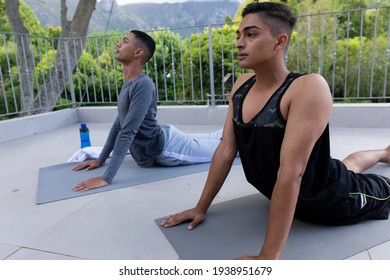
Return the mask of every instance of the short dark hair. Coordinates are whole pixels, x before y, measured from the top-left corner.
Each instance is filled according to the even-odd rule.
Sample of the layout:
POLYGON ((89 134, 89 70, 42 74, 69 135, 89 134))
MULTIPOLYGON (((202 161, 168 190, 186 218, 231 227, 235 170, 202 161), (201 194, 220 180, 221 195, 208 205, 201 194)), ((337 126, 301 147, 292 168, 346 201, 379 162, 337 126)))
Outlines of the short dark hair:
POLYGON ((145 63, 150 60, 153 56, 155 51, 156 45, 155 41, 154 40, 151 36, 144 32, 137 30, 131 30, 130 32, 144 45, 146 49, 147 54, 145 63))
POLYGON ((259 13, 266 24, 271 28, 271 32, 273 36, 277 35, 284 32, 291 38, 292 31, 296 22, 296 19, 293 15, 290 8, 286 5, 280 3, 270 2, 257 2, 257 1, 247 5, 242 12, 242 18, 249 14, 255 13, 259 13))

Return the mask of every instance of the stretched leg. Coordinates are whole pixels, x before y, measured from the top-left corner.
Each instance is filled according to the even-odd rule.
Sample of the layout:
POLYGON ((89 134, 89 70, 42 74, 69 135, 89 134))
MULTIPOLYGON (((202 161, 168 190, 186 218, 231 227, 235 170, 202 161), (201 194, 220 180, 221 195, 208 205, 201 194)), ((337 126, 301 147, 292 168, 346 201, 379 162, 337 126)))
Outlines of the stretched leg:
POLYGON ((197 134, 188 134, 188 136, 195 140, 218 140, 220 141, 222 137, 223 129, 219 129, 219 130, 209 133, 197 134))
POLYGON ((379 150, 375 150, 361 151, 353 153, 346 157, 343 162, 347 167, 350 170, 356 173, 360 173, 369 168, 375 165, 380 162, 385 163, 390 163, 390 144, 387 148, 379 150))
POLYGON ((163 125, 161 126, 164 132, 165 142, 164 151, 156 158, 156 162, 161 165, 168 166, 186 165, 199 163, 210 162, 217 147, 219 145, 222 134, 222 130, 216 132, 204 134, 186 134, 181 131, 172 125, 163 125))

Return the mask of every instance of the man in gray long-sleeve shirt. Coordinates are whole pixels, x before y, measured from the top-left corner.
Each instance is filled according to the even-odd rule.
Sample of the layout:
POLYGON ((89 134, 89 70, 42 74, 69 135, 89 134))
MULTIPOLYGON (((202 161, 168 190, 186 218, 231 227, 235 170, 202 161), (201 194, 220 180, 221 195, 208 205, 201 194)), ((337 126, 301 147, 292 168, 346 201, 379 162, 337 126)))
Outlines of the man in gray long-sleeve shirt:
POLYGON ((112 182, 128 151, 139 165, 144 166, 154 163, 169 166, 207 162, 211 161, 214 152, 219 144, 222 134, 222 130, 210 134, 198 135, 186 135, 171 125, 158 125, 156 118, 157 108, 156 91, 153 81, 146 75, 142 73, 145 64, 153 56, 155 49, 155 42, 150 36, 141 31, 133 30, 127 34, 117 46, 115 58, 121 63, 125 80, 118 99, 118 115, 111 129, 106 142, 98 159, 83 162, 72 169, 76 171, 84 169, 89 170, 97 168, 104 164, 112 151, 111 158, 107 168, 102 176, 89 179, 76 185, 73 189, 78 192, 106 186, 112 182))

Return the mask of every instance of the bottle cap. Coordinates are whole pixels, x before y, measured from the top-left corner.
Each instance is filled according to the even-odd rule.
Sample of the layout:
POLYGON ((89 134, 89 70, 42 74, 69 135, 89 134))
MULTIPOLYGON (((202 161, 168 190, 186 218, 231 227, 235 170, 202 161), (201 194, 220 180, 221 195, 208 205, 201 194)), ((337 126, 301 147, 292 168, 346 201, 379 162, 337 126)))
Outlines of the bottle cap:
POLYGON ((81 128, 86 128, 87 126, 87 124, 86 123, 82 123, 80 124, 81 128))

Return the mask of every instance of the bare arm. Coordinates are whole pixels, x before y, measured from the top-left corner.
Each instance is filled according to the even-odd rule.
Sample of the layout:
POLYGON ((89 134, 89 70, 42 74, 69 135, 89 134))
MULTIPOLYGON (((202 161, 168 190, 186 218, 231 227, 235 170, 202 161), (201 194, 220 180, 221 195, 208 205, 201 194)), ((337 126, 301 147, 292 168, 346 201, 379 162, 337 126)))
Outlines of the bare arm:
MULTIPOLYGON (((169 216, 166 220, 161 223, 161 226, 166 227, 171 227, 182 223, 189 220, 188 229, 191 230, 204 220, 204 219, 209 207, 221 188, 229 172, 236 153, 234 149, 230 149, 229 144, 221 142, 214 154, 204 189, 198 202, 194 208, 169 216)), ((225 142, 229 140, 221 140, 225 142)))
POLYGON ((285 104, 286 111, 282 112, 287 120, 286 131, 281 149, 280 162, 277 179, 272 196, 270 207, 269 219, 265 239, 260 254, 255 257, 241 257, 241 259, 280 259, 287 240, 293 219, 300 188, 301 180, 314 145, 324 130, 330 118, 332 107, 332 101, 328 86, 323 78, 318 75, 308 75, 297 79, 291 87, 291 93, 281 101, 285 104))
POLYGON ((248 76, 244 74, 237 81, 232 90, 227 115, 224 126, 222 140, 215 152, 213 158, 205 185, 203 191, 199 200, 195 207, 177 214, 169 216, 166 220, 161 223, 162 226, 169 227, 177 225, 188 220, 192 221, 187 225, 190 230, 197 226, 201 222, 203 221, 207 212, 209 207, 221 188, 231 168, 234 158, 236 157, 237 151, 232 121, 233 117, 233 113, 232 96, 233 94, 243 82, 245 82, 248 76))
POLYGON ((195 207, 202 209, 203 212, 206 213, 213 200, 221 188, 226 178, 230 171, 233 161, 236 156, 237 152, 234 135, 231 116, 230 111, 232 110, 229 109, 227 122, 224 128, 223 136, 220 144, 217 149, 215 153, 211 164, 206 182, 201 196, 199 201, 195 207))

